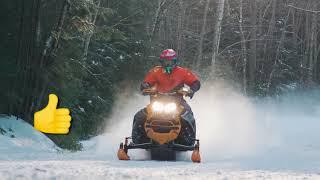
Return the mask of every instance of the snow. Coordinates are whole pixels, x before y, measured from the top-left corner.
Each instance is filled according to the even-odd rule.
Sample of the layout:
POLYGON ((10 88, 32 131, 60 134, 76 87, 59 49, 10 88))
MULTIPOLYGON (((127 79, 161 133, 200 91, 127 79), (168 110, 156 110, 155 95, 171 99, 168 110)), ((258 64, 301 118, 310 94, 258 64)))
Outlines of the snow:
POLYGON ((13 117, 0 116, 0 127, 3 131, 4 129, 3 134, 0 134, 0 160, 6 159, 10 159, 10 156, 14 155, 14 157, 22 157, 26 158, 36 156, 34 155, 40 156, 40 154, 44 154, 46 156, 51 153, 56 154, 60 149, 49 139, 43 134, 33 129, 31 125, 20 119, 13 117))
POLYGON ((277 98, 251 99, 243 96, 232 89, 221 85, 204 85, 202 89, 190 102, 197 120, 198 135, 201 143, 200 147, 203 163, 195 164, 190 161, 190 153, 178 154, 178 162, 168 162, 150 161, 148 152, 141 150, 133 150, 128 152, 133 160, 129 161, 118 161, 116 155, 119 143, 126 136, 130 135, 132 119, 133 114, 148 102, 148 98, 135 94, 128 96, 128 92, 122 92, 116 101, 112 114, 109 118, 105 134, 100 135, 82 143, 84 147, 83 151, 72 153, 58 148, 44 135, 36 130, 30 125, 21 120, 11 117, 0 117, 0 127, 6 131, 0 138, 0 179, 135 179, 255 179, 320 179, 320 135, 319 131, 320 123, 320 91, 315 91, 299 94, 289 94, 277 98))
POLYGON ((110 180, 123 179, 156 179, 179 179, 183 180, 188 179, 194 180, 203 179, 215 179, 219 180, 232 179, 253 179, 251 180, 264 179, 315 179, 320 178, 320 176, 316 174, 295 172, 285 171, 287 172, 278 172, 255 170, 248 170, 248 171, 229 169, 222 169, 218 167, 218 165, 208 168, 208 164, 195 164, 176 162, 147 162, 143 161, 137 162, 123 162, 119 163, 115 162, 99 161, 17 161, 13 162, 5 162, 0 164, 1 179, 82 179, 106 179, 110 180), (15 172, 11 170, 15 168, 15 172))

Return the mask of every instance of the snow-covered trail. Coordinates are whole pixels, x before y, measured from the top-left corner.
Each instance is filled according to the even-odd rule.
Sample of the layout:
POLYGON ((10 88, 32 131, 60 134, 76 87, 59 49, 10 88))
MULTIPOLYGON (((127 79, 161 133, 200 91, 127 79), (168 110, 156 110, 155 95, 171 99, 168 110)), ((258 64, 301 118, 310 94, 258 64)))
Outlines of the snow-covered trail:
POLYGON ((143 150, 133 150, 128 153, 133 160, 129 161, 118 161, 116 155, 119 143, 126 136, 130 135, 132 119, 133 114, 148 102, 148 98, 137 95, 133 96, 129 93, 122 93, 119 97, 112 116, 108 118, 109 123, 104 134, 83 142, 84 151, 73 153, 62 151, 56 147, 39 132, 34 132, 32 128, 22 127, 15 127, 10 120, 3 124, 0 117, 0 127, 5 127, 7 132, 4 136, 0 136, 0 179, 151 179, 284 179, 320 179, 320 91, 312 91, 302 94, 290 94, 278 98, 253 100, 247 98, 220 84, 219 86, 205 86, 190 102, 197 120, 198 136, 201 141, 201 151, 203 162, 199 164, 195 164, 190 161, 190 153, 180 154, 177 162, 168 162, 150 161, 148 154, 143 150), (15 138, 10 138, 10 133, 15 132, 15 138))
POLYGON ((183 180, 188 179, 215 179, 219 180, 232 179, 248 179, 252 180, 265 179, 320 179, 320 174, 291 171, 276 171, 254 170, 243 170, 232 167, 226 168, 221 168, 221 164, 193 164, 182 162, 151 162, 142 161, 120 162, 96 161, 86 161, 75 160, 67 161, 63 161, 25 161, 3 162, 0 163, 0 167, 1 179, 106 179, 110 180, 119 179, 151 179, 155 180, 162 179, 179 179, 183 180))

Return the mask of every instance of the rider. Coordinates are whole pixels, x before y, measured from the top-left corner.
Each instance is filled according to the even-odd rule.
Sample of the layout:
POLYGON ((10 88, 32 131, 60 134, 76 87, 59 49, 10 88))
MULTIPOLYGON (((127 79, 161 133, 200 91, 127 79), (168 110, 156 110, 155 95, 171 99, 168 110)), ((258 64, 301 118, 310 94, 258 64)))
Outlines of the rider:
MULTIPOLYGON (((175 51, 171 49, 165 49, 160 55, 160 60, 161 66, 157 66, 150 70, 146 76, 141 86, 141 91, 146 90, 152 91, 152 88, 159 92, 163 93, 167 93, 182 88, 186 83, 190 88, 190 93, 186 95, 192 98, 194 93, 200 89, 200 82, 198 77, 188 69, 177 66, 178 62, 177 55, 175 51)), ((193 145, 196 134, 195 120, 191 109, 181 95, 181 103, 184 107, 186 111, 181 115, 182 119, 182 130, 178 138, 179 143, 187 145, 193 145)), ((144 131, 144 122, 146 119, 146 109, 144 108, 135 114, 133 124, 132 135, 132 139, 134 143, 144 143, 150 141, 147 137, 144 131)))

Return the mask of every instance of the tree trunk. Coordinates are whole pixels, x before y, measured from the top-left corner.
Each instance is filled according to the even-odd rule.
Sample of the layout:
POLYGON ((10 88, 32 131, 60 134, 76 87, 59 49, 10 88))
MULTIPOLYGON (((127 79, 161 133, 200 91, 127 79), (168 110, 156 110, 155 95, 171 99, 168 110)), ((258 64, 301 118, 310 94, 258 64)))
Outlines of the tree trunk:
POLYGON ((88 51, 92 36, 94 34, 94 30, 95 26, 94 26, 96 22, 97 17, 99 12, 101 1, 102 0, 98 0, 96 7, 96 10, 94 16, 92 20, 92 22, 90 22, 93 26, 93 27, 92 31, 90 31, 86 38, 85 42, 84 49, 83 59, 86 59, 87 57, 88 51))
POLYGON ((59 40, 62 32, 62 28, 64 24, 65 19, 67 15, 68 10, 70 6, 68 0, 64 0, 63 7, 60 14, 58 22, 56 26, 47 39, 46 42, 44 50, 42 51, 41 64, 41 68, 43 65, 43 63, 48 63, 43 61, 45 61, 45 59, 54 54, 58 46, 59 40))
POLYGON ((280 56, 282 52, 281 52, 283 48, 285 40, 286 40, 285 38, 287 26, 287 23, 291 13, 291 8, 289 8, 287 16, 285 20, 283 29, 281 35, 279 44, 276 51, 276 55, 273 62, 272 69, 267 82, 267 94, 270 95, 270 90, 272 83, 274 77, 277 69, 278 67, 279 62, 281 62, 280 56))
POLYGON ((231 15, 230 1, 229 3, 230 0, 226 0, 225 5, 225 15, 228 17, 232 16, 231 15))
POLYGON ((167 3, 167 0, 158 0, 158 7, 155 14, 154 22, 152 26, 152 29, 149 41, 151 42, 152 41, 154 37, 156 32, 158 31, 160 20, 161 12, 162 12, 164 8, 167 3))
POLYGON ((30 109, 34 108, 33 107, 34 97, 35 92, 33 90, 35 86, 37 81, 41 77, 37 76, 36 66, 38 62, 39 54, 39 43, 40 37, 38 37, 38 33, 40 21, 40 0, 33 0, 32 3, 22 3, 22 14, 21 21, 19 39, 19 48, 17 61, 19 68, 18 72, 18 77, 17 81, 22 82, 21 88, 23 90, 19 92, 19 96, 23 99, 23 103, 17 104, 16 108, 18 112, 17 115, 22 117, 29 121, 30 121, 31 114, 30 109))
POLYGON ((225 0, 219 0, 217 5, 217 9, 215 17, 214 35, 213 42, 213 50, 211 64, 211 69, 214 70, 214 65, 215 65, 218 54, 220 42, 221 33, 221 29, 224 12, 224 10, 225 0))
MULTIPOLYGON (((20 11, 18 34, 18 40, 17 38, 18 43, 16 53, 16 54, 17 74, 19 75, 23 69, 23 64, 22 66, 23 60, 22 56, 23 46, 23 40, 22 42, 24 29, 25 15, 25 1, 17 1, 19 2, 17 6, 18 7, 18 11, 20 11)), ((19 115, 19 104, 15 104, 15 102, 10 102, 9 107, 9 115, 13 114, 18 115, 19 115)), ((13 98, 15 94, 13 93, 17 92, 18 85, 19 79, 20 76, 17 76, 12 84, 10 95, 11 96, 13 100, 13 98)))
POLYGON ((242 26, 243 20, 243 0, 240 0, 239 13, 239 27, 241 39, 241 56, 243 60, 243 89, 244 93, 247 93, 247 54, 246 41, 243 29, 243 24, 242 26))
POLYGON ((251 17, 250 19, 252 28, 251 35, 251 39, 254 40, 250 42, 250 50, 248 71, 249 71, 248 75, 249 75, 248 79, 249 81, 248 86, 249 86, 248 88, 251 94, 251 92, 253 92, 255 84, 256 69, 257 59, 257 40, 256 42, 257 36, 257 4, 255 0, 251 2, 251 17))
POLYGON ((317 62, 318 55, 317 38, 318 34, 317 27, 317 14, 313 13, 311 19, 312 17, 311 24, 310 41, 310 48, 309 59, 308 76, 308 83, 309 85, 313 83, 314 81, 314 75, 316 71, 316 66, 315 66, 317 62))
MULTIPOLYGON (((302 73, 301 77, 301 81, 304 85, 308 86, 309 84, 309 72, 310 74, 309 66, 310 68, 309 60, 311 59, 309 59, 311 51, 311 33, 312 35, 311 28, 311 13, 306 12, 305 14, 305 18, 304 35, 305 42, 304 45, 304 55, 302 59, 301 60, 302 73)), ((306 6, 307 10, 311 6, 309 2, 306 6)))
MULTIPOLYGON (((276 22, 275 18, 276 14, 277 0, 272 0, 272 6, 271 4, 272 9, 272 13, 268 29, 268 31, 265 37, 267 38, 265 39, 269 39, 273 38, 273 34, 275 30, 275 20, 276 22)), ((272 55, 269 54, 272 54, 268 51, 271 48, 269 44, 271 44, 267 40, 264 46, 264 52, 263 54, 265 63, 266 62, 270 62, 272 58, 272 55)))
MULTIPOLYGON (((68 0, 64 0, 63 4, 58 21, 56 25, 49 36, 46 41, 46 43, 41 55, 39 68, 39 72, 40 74, 45 66, 45 65, 49 64, 48 60, 56 53, 58 47, 59 41, 66 16, 70 6, 68 0)), ((39 84, 38 97, 37 103, 35 109, 39 109, 40 105, 46 94, 45 93, 47 90, 47 86, 48 80, 49 79, 45 78, 40 80, 39 84)))
MULTIPOLYGON (((264 67, 264 71, 265 71, 267 75, 269 72, 269 76, 266 75, 264 78, 266 82, 267 85, 266 94, 269 94, 269 89, 271 85, 271 81, 273 76, 273 74, 275 71, 275 67, 273 62, 277 62, 271 60, 275 58, 271 52, 273 51, 273 44, 269 44, 273 42, 266 41, 264 45, 264 52, 263 54, 264 64, 267 64, 267 67, 264 67)), ((277 0, 272 0, 271 5, 271 10, 272 12, 270 22, 268 28, 268 30, 266 34, 265 39, 269 39, 274 38, 274 33, 275 29, 276 19, 275 20, 276 14, 277 0)))
POLYGON ((200 70, 200 67, 202 58, 203 46, 204 36, 206 31, 207 17, 209 6, 210 4, 210 0, 206 0, 206 4, 205 5, 203 19, 202 28, 201 28, 199 44, 198 49, 198 58, 197 56, 196 64, 197 70, 200 70))
POLYGON ((177 49, 176 49, 178 54, 181 54, 178 56, 182 57, 182 47, 183 43, 182 41, 183 37, 182 39, 183 33, 183 24, 184 18, 183 18, 185 14, 185 9, 184 5, 183 0, 179 0, 179 7, 178 18, 177 16, 178 20, 177 35, 178 36, 177 41, 177 49))

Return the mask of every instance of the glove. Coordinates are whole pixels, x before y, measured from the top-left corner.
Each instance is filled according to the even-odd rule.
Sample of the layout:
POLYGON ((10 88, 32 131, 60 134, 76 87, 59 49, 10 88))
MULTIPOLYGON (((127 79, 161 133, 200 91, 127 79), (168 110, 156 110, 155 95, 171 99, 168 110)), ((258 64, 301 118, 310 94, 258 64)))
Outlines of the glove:
POLYGON ((151 85, 149 83, 143 82, 140 87, 140 89, 142 92, 142 94, 146 96, 147 95, 152 95, 157 93, 156 87, 155 86, 151 87, 151 85))
POLYGON ((190 89, 190 93, 189 91, 188 95, 190 98, 191 100, 193 97, 195 92, 194 91, 190 89))
POLYGON ((149 83, 143 82, 140 86, 140 90, 143 91, 143 90, 151 87, 149 83))
POLYGON ((190 97, 191 100, 192 98, 193 97, 195 92, 199 90, 201 85, 200 82, 201 81, 196 80, 198 81, 193 82, 190 87, 190 93, 189 94, 191 95, 187 95, 190 97))
POLYGON ((155 88, 148 88, 143 90, 143 95, 153 95, 157 93, 157 92, 155 88))

